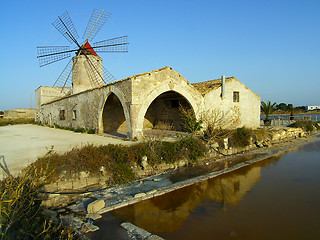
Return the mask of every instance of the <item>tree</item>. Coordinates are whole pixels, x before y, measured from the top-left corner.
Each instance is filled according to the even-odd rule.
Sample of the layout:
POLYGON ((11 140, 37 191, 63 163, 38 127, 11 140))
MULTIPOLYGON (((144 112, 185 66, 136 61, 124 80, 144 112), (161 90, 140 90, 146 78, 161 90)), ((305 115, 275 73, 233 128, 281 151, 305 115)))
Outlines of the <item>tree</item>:
POLYGON ((281 103, 277 105, 277 109, 285 111, 288 110, 288 107, 286 103, 281 103))
POLYGON ((270 125, 270 121, 269 118, 270 114, 271 114, 276 110, 275 105, 276 107, 276 103, 271 104, 271 103, 268 99, 268 102, 266 103, 262 101, 261 104, 261 110, 266 116, 265 121, 264 119, 265 125, 270 125))

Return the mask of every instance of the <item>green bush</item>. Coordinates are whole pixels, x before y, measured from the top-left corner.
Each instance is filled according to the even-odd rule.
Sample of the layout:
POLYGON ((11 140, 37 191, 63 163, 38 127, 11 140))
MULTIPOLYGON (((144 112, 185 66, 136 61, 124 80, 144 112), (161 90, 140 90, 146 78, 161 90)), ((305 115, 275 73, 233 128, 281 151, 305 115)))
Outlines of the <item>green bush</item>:
POLYGON ((89 134, 95 134, 95 129, 90 129, 86 132, 89 134))
POLYGON ((311 132, 315 130, 315 127, 318 131, 320 128, 319 124, 316 124, 318 123, 313 121, 307 120, 300 120, 288 126, 296 128, 301 128, 306 131, 311 132))
POLYGON ((234 145, 235 146, 241 147, 245 147, 249 145, 250 145, 250 139, 252 135, 252 131, 243 127, 235 130, 232 136, 232 142, 234 145))
POLYGON ((149 165, 155 165, 162 162, 171 163, 181 159, 187 159, 195 162, 199 157, 204 156, 206 148, 203 142, 199 139, 189 136, 181 138, 178 142, 170 142, 152 141, 139 143, 131 146, 116 145, 108 144, 110 145, 98 146, 88 145, 81 148, 75 148, 70 151, 63 154, 59 154, 52 151, 48 154, 40 158, 29 166, 40 170, 45 183, 51 183, 62 177, 65 178, 71 178, 78 175, 82 171, 90 173, 95 175, 100 173, 101 166, 104 166, 105 170, 111 175, 115 183, 130 181, 133 179, 131 170, 131 166, 141 163, 142 156, 147 155, 149 165), (124 179, 120 178, 121 173, 125 174, 124 179))
POLYGON ((74 130, 74 132, 78 132, 82 133, 86 132, 86 129, 82 128, 78 128, 74 130))
POLYGON ((113 183, 116 184, 125 184, 131 182, 135 180, 135 176, 133 171, 129 166, 124 163, 123 163, 119 162, 121 163, 116 163, 114 164, 113 173, 113 183))
POLYGON ((202 120, 200 120, 198 121, 192 109, 187 109, 180 106, 179 110, 180 109, 182 121, 181 125, 184 132, 185 131, 194 134, 202 129, 202 124, 203 124, 202 120))

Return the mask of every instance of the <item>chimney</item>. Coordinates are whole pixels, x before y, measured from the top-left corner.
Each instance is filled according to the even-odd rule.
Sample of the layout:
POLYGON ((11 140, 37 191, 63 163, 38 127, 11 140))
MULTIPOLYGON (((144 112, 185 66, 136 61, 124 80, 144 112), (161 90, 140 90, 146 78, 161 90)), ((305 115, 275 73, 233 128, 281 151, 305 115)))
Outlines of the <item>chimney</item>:
POLYGON ((225 97, 225 77, 223 74, 221 77, 221 98, 224 99, 225 97))

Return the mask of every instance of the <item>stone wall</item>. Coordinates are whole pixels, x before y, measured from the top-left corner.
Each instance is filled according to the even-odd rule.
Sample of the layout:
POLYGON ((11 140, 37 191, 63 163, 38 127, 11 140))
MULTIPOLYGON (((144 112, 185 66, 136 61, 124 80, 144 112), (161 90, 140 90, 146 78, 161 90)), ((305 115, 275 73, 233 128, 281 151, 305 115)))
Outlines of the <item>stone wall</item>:
POLYGON ((34 119, 35 117, 36 109, 26 108, 15 108, 17 109, 9 110, 5 110, 4 113, 3 118, 10 119, 34 119))

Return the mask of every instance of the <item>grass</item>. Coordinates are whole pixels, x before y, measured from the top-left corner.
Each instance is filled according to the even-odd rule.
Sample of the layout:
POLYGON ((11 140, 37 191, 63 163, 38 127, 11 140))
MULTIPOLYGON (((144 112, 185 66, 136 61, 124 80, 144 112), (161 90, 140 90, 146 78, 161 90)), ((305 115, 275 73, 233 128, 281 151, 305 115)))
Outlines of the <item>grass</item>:
POLYGON ((35 123, 34 119, 12 119, 0 118, 0 126, 14 125, 21 124, 33 124, 35 123))

